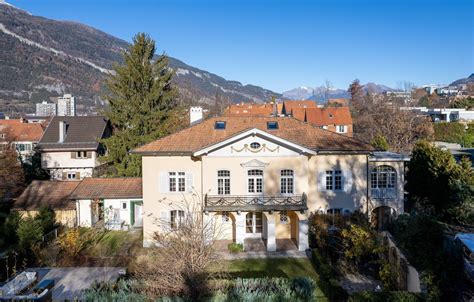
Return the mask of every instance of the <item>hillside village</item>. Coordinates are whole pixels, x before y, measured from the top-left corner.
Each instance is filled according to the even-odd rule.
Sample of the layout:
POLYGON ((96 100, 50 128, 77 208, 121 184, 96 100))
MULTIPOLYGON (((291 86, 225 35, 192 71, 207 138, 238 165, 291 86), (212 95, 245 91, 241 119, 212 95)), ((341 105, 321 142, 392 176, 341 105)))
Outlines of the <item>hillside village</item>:
MULTIPOLYGON (((346 89, 335 89, 329 81, 322 87, 302 87, 280 94, 250 85, 242 86, 209 73, 207 79, 219 79, 222 94, 209 92, 205 72, 156 52, 155 42, 148 34, 138 33, 131 44, 114 41, 124 49, 121 59, 117 53, 109 54, 106 67, 114 70, 98 77, 94 61, 75 60, 74 72, 88 74, 84 81, 100 82, 105 92, 99 98, 96 90, 83 95, 84 86, 47 92, 29 103, 23 85, 16 100, 6 89, 0 93, 0 106, 6 112, 0 112, 0 301, 404 301, 473 301, 474 289, 474 74, 446 85, 418 85, 405 81, 396 89, 354 79, 346 89)), ((17 20, 25 26, 30 17, 45 30, 61 21, 39 19, 0 1, 0 20, 17 20)), ((48 50, 25 40, 32 32, 14 32, 0 23, 0 41, 15 39, 38 50, 38 57, 48 50)), ((64 28, 75 35, 81 32, 73 23, 64 28)), ((68 54, 58 49, 59 60, 68 60, 68 54)), ((89 29, 107 42, 113 38, 89 29)))

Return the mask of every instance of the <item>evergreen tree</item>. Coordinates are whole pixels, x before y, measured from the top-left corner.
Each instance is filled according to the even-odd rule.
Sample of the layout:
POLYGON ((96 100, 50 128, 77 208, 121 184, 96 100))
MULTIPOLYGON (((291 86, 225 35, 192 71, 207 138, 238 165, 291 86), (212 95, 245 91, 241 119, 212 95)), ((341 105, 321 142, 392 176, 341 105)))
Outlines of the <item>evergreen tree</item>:
POLYGON ((172 132, 178 123, 177 110, 177 92, 171 85, 173 71, 168 68, 168 60, 164 54, 154 59, 155 49, 155 43, 147 34, 139 33, 133 39, 133 43, 124 54, 124 63, 114 68, 115 74, 110 76, 106 84, 109 92, 105 97, 109 104, 109 108, 105 113, 110 120, 113 130, 113 136, 102 141, 109 151, 104 160, 112 165, 113 169, 108 173, 117 176, 141 176, 141 156, 128 153, 134 148, 159 138, 172 132))

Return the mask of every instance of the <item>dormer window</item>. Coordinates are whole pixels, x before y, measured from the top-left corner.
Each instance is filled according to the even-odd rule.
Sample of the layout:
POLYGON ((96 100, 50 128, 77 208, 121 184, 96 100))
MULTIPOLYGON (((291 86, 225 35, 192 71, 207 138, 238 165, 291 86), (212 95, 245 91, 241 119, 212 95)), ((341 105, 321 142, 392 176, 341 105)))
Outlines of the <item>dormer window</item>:
POLYGON ((278 122, 274 121, 271 121, 267 122, 267 129, 270 130, 277 130, 278 128, 278 122))
POLYGON ((331 114, 329 114, 329 118, 333 118, 333 115, 331 114))
POLYGON ((215 129, 218 130, 225 130, 226 128, 226 122, 224 121, 216 121, 215 124, 215 129))

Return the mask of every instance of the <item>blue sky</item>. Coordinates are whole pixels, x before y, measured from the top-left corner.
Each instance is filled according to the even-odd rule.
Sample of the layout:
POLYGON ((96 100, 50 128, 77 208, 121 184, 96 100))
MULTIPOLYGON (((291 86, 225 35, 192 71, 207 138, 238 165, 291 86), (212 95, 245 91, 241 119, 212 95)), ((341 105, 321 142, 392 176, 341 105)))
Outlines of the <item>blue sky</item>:
POLYGON ((280 92, 299 86, 319 86, 329 79, 337 88, 346 88, 353 79, 358 78, 363 82, 376 82, 396 88, 398 82, 406 79, 419 85, 430 83, 448 83, 456 79, 467 76, 474 72, 474 9, 472 0, 361 0, 357 1, 345 0, 306 1, 302 0, 193 0, 99 0, 6 0, 12 4, 37 15, 60 20, 72 20, 87 24, 128 41, 138 32, 146 32, 156 40, 158 49, 191 65, 230 79, 257 85, 280 92))

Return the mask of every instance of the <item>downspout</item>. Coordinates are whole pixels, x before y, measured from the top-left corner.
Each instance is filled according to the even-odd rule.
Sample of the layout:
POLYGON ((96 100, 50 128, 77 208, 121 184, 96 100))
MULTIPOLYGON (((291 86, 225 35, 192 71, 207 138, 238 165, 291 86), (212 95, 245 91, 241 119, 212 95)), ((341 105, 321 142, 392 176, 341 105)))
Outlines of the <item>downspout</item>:
POLYGON ((369 184, 370 180, 369 171, 369 156, 371 155, 367 155, 366 158, 366 214, 368 222, 369 220, 369 184))

